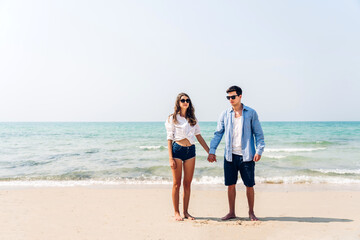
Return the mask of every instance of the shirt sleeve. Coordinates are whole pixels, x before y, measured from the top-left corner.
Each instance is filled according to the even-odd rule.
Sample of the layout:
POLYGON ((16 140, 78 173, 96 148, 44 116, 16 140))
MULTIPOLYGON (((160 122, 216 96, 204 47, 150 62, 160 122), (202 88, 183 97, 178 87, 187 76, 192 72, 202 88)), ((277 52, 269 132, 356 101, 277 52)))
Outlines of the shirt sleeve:
POLYGON ((165 122, 165 126, 167 133, 167 140, 174 140, 175 127, 173 122, 173 118, 171 115, 165 122))
POLYGON ((222 138, 225 131, 225 127, 224 123, 225 119, 224 121, 226 115, 226 111, 222 113, 218 121, 216 131, 214 132, 214 136, 210 143, 210 147, 209 154, 215 154, 217 148, 222 138))
POLYGON ((198 123, 198 120, 195 126, 194 127, 194 131, 195 129, 194 134, 195 136, 201 134, 200 127, 198 123))
POLYGON ((259 120, 256 112, 255 110, 253 115, 252 122, 252 130, 254 134, 255 138, 256 152, 257 154, 262 155, 263 152, 265 147, 265 144, 263 131, 259 120))

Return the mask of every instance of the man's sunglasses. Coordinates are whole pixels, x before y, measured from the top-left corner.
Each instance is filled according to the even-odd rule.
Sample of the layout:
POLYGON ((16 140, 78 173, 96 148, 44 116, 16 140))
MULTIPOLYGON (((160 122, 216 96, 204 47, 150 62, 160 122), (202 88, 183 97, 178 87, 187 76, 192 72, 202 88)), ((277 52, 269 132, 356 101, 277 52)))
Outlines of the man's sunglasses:
POLYGON ((190 99, 185 99, 187 100, 184 99, 179 100, 183 103, 186 103, 184 102, 189 103, 190 101, 190 99))
POLYGON ((238 96, 240 95, 233 95, 231 96, 227 96, 225 97, 229 100, 232 99, 233 100, 238 96))

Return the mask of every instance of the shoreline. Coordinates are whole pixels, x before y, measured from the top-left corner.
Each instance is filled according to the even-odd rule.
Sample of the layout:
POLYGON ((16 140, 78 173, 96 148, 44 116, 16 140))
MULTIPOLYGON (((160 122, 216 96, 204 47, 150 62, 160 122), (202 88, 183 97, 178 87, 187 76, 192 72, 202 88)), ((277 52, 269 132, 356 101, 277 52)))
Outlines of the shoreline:
MULTIPOLYGON (((9 181, 10 185, 0 183, 0 191, 7 190, 39 189, 64 188, 84 188, 107 189, 171 189, 173 184, 169 183, 159 184, 157 183, 152 184, 146 183, 129 183, 131 184, 123 183, 104 183, 104 181, 93 181, 91 182, 85 181, 20 181, 19 185, 17 181, 9 181)), ((256 191, 275 192, 298 191, 356 191, 360 191, 360 184, 355 183, 345 184, 321 183, 303 183, 299 184, 295 183, 290 184, 288 183, 259 183, 254 186, 256 191)), ((192 183, 191 187, 195 190, 210 191, 226 191, 227 187, 223 184, 204 184, 192 183)), ((245 186, 240 182, 235 186, 238 191, 244 190, 245 186)))

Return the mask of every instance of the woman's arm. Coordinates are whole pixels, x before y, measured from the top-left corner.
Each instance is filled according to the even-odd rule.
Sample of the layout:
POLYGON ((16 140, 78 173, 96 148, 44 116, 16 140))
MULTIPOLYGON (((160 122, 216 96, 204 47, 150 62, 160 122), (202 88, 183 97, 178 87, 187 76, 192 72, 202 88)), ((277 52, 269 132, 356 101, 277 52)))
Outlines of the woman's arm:
POLYGON ((165 123, 165 125, 167 132, 168 147, 169 159, 170 166, 172 169, 176 169, 176 162, 173 158, 172 151, 172 144, 174 140, 175 128, 173 121, 172 116, 169 116, 165 123))
POLYGON ((169 160, 170 166, 172 169, 176 169, 177 165, 176 167, 176 162, 173 158, 172 151, 172 145, 173 141, 172 140, 168 140, 168 146, 169 160))
POLYGON ((198 141, 207 153, 209 153, 209 148, 207 144, 201 135, 202 134, 198 134, 197 136, 196 134, 196 137, 198 141))

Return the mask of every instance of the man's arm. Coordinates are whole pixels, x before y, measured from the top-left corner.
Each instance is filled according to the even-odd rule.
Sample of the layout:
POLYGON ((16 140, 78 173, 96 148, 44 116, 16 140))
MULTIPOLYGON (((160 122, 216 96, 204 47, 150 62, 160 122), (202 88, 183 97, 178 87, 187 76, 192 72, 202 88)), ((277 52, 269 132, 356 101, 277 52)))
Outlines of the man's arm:
MULTIPOLYGON (((252 130, 254 134, 255 138, 256 154, 260 155, 261 156, 263 152, 265 147, 264 136, 262 128, 259 120, 256 111, 254 111, 252 121, 252 130)), ((257 159, 260 160, 260 159, 261 158, 257 159)))
POLYGON ((217 124, 217 128, 215 132, 214 131, 214 136, 210 143, 210 149, 209 154, 211 154, 215 155, 216 150, 218 146, 221 141, 222 137, 224 133, 225 128, 224 127, 224 120, 226 113, 226 111, 222 113, 219 119, 217 124))

